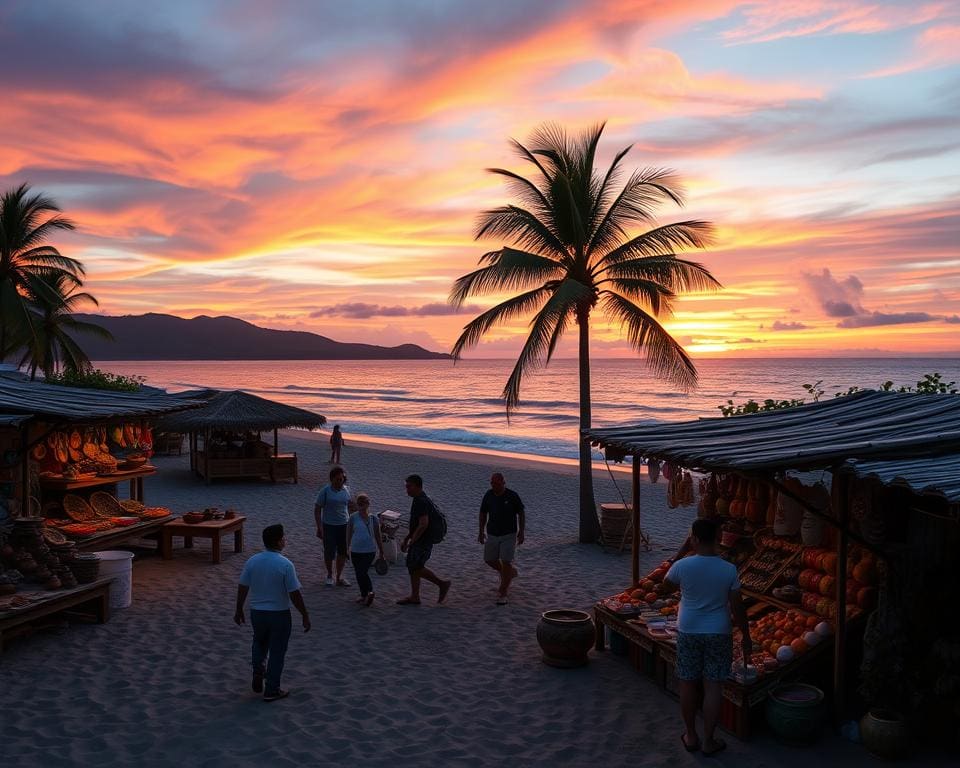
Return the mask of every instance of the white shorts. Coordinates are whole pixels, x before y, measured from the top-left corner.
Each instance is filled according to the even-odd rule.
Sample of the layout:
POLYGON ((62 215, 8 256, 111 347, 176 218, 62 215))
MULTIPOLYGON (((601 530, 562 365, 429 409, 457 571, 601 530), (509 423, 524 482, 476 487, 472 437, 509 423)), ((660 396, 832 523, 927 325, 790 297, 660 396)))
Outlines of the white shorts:
POLYGON ((503 535, 487 535, 484 547, 484 560, 488 562, 498 561, 508 562, 512 562, 515 556, 516 549, 517 533, 510 533, 503 535))

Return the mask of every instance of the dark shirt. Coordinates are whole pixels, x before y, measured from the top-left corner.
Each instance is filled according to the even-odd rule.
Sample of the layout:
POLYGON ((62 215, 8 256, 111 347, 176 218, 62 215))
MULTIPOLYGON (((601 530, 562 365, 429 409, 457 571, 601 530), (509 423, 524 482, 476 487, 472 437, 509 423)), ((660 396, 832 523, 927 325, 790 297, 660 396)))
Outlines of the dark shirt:
POLYGON ((491 489, 486 492, 481 504, 481 513, 487 513, 487 525, 486 530, 489 535, 500 536, 518 532, 518 516, 524 511, 524 505, 517 493, 508 488, 499 496, 491 489))
MULTIPOLYGON (((429 517, 432 508, 432 504, 429 498, 424 492, 412 498, 409 525, 409 530, 411 534, 417 529, 421 517, 425 515, 429 517)), ((417 541, 419 543, 426 543, 429 539, 429 526, 427 530, 417 541)))

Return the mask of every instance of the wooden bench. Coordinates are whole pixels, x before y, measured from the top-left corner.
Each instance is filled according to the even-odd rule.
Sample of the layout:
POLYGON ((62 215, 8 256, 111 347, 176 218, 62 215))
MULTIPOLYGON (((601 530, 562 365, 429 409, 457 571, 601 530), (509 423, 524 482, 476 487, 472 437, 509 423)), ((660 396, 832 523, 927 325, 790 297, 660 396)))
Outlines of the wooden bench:
MULTIPOLYGON (((100 624, 110 620, 109 591, 112 578, 105 578, 67 590, 20 592, 22 596, 30 598, 31 602, 25 606, 4 611, 0 610, 0 654, 4 649, 6 641, 29 630, 29 625, 39 619, 73 608, 81 608, 100 624)), ((1 598, 0 605, 6 604, 9 598, 1 598)))
POLYGON ((180 518, 165 524, 160 530, 160 550, 162 558, 166 560, 172 559, 172 540, 174 536, 183 537, 184 541, 184 548, 192 548, 194 538, 209 538, 212 543, 213 564, 221 563, 221 538, 232 532, 234 536, 234 551, 238 553, 243 551, 243 527, 246 517, 241 515, 231 519, 211 520, 193 524, 186 523, 180 518))

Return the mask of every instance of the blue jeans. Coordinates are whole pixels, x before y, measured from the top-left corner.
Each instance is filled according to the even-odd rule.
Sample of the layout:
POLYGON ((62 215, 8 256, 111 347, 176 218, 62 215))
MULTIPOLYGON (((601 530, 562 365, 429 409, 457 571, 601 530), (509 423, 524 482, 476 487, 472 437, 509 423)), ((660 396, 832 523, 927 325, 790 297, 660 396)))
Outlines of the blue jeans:
POLYGON ((263 670, 266 660, 266 671, 264 695, 276 694, 280 689, 280 681, 292 626, 291 614, 289 610, 275 611, 251 610, 250 614, 253 631, 252 660, 254 671, 263 670))

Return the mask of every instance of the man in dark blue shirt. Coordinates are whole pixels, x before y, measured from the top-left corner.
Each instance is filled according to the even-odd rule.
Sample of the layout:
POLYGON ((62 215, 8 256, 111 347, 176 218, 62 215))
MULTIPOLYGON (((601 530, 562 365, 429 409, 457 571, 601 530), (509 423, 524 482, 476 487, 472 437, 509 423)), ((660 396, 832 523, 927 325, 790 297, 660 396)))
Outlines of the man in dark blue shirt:
POLYGON ((490 477, 491 489, 486 492, 481 503, 479 521, 480 527, 478 541, 484 545, 484 561, 500 574, 497 605, 506 605, 508 601, 508 592, 510 584, 518 572, 513 564, 517 545, 522 544, 524 540, 525 518, 524 505, 518 494, 507 487, 502 473, 497 472, 490 477))

